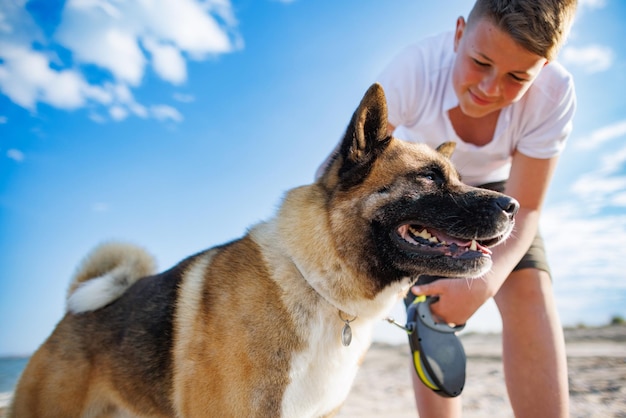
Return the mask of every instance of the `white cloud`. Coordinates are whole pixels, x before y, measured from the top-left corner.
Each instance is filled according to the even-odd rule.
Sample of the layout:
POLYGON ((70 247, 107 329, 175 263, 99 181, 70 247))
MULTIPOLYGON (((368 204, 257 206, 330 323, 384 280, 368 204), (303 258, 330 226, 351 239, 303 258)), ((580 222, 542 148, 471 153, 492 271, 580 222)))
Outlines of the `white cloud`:
MULTIPOLYGON (((107 103, 110 107, 108 112, 114 121, 120 121, 125 119, 131 114, 142 118, 146 118, 149 116, 149 112, 144 105, 137 103, 129 87, 125 84, 105 85, 107 98, 107 103)), ((90 117, 91 119, 99 122, 100 116, 94 118, 94 113, 90 117)))
POLYGON ((131 114, 144 118, 151 117, 179 121, 183 119, 178 111, 164 110, 157 106, 157 111, 149 111, 147 106, 138 103, 128 94, 119 91, 141 86, 147 68, 153 68, 156 75, 165 81, 177 85, 184 83, 187 78, 186 59, 202 60, 211 55, 227 53, 242 45, 235 31, 237 23, 229 0, 145 0, 125 2, 114 0, 70 0, 65 3, 60 24, 52 39, 47 39, 25 8, 25 2, 10 2, 0 13, 0 90, 16 104, 34 111, 39 102, 63 109, 76 109, 93 103, 106 107, 105 112, 91 111, 90 117, 99 120, 108 113, 113 120, 122 120, 131 114), (97 84, 87 82, 83 74, 90 65, 100 68, 109 79, 97 84), (71 63, 61 61, 54 53, 54 42, 58 42, 71 52, 71 63), (31 47, 36 40, 38 45, 37 51, 31 47))
POLYGON ((233 47, 227 33, 229 28, 221 28, 211 12, 216 13, 225 18, 230 26, 236 23, 230 11, 229 1, 206 1, 202 2, 190 0, 145 0, 138 3, 142 6, 136 12, 140 13, 146 29, 142 35, 150 35, 172 43, 195 59, 202 59, 207 54, 225 53, 231 51, 233 47))
POLYGON ((541 227, 552 272, 554 289, 558 310, 566 325, 574 325, 578 323, 595 324, 604 324, 608 322, 607 312, 623 312, 626 295, 626 281, 623 280, 626 269, 626 214, 611 215, 605 214, 594 216, 587 211, 584 202, 574 201, 545 208, 542 218, 541 227), (603 306, 597 305, 600 300, 603 306))
POLYGON ((622 141, 621 148, 617 147, 613 147, 609 148, 603 158, 601 167, 601 171, 610 174, 612 174, 619 171, 622 167, 626 166, 626 146, 622 141))
POLYGON ((0 67, 0 88, 12 100, 19 105, 32 110, 38 100, 63 109, 73 109, 84 104, 81 94, 76 94, 80 89, 81 79, 77 74, 66 71, 57 72, 50 68, 48 58, 41 53, 2 42, 0 42, 0 56, 5 61, 0 67), (67 96, 59 95, 56 87, 58 81, 69 91, 67 96))
POLYGON ((90 112, 88 118, 89 116, 89 119, 96 123, 103 124, 107 121, 105 117, 98 113, 92 112, 90 112))
POLYGON ((564 48, 560 55, 560 61, 572 67, 579 67, 585 72, 590 74, 608 70, 612 66, 614 59, 614 53, 612 49, 606 46, 598 45, 589 45, 591 46, 581 47, 568 46, 564 48))
POLYGON ((5 116, 0 116, 0 124, 6 124, 8 122, 8 118, 5 116))
POLYGON ((146 107, 142 105, 137 103, 134 103, 129 106, 129 110, 135 115, 144 119, 148 117, 149 113, 146 107))
POLYGON ((234 46, 229 37, 230 26, 221 27, 212 13, 226 15, 231 22, 235 23, 229 11, 231 5, 224 1, 164 0, 148 0, 129 2, 116 2, 104 0, 70 0, 64 9, 63 20, 55 36, 63 45, 74 51, 78 60, 85 63, 95 64, 112 72, 117 79, 125 81, 135 86, 141 82, 147 60, 140 48, 140 44, 150 51, 155 69, 158 75, 167 81, 179 84, 186 80, 186 70, 182 52, 194 59, 203 59, 208 54, 218 54, 232 51, 234 46))
POLYGON ((23 107, 33 110, 37 102, 42 102, 58 108, 71 110, 83 106, 87 97, 97 93, 98 87, 89 86, 80 74, 72 70, 64 70, 58 71, 51 69, 49 59, 43 53, 31 50, 23 47, 0 42, 0 57, 5 61, 0 66, 0 89, 13 101, 23 107))
POLYGON ((17 162, 23 162, 25 157, 23 153, 19 150, 15 149, 9 149, 6 154, 8 158, 9 158, 17 162))
POLYGON ((576 148, 588 150, 596 148, 601 144, 620 137, 626 136, 626 120, 622 120, 596 130, 590 135, 576 140, 576 148))
POLYGON ((609 320, 604 316, 607 309, 621 310, 626 299, 626 283, 623 279, 626 268, 626 194, 626 145, 622 142, 614 146, 605 148, 597 163, 587 164, 592 169, 573 180, 568 198, 557 204, 550 205, 544 209, 541 222, 541 228, 553 274, 559 309, 572 322, 600 323, 609 320), (605 305, 601 311, 597 309, 597 300, 602 300, 605 305), (582 291, 586 296, 582 299, 578 296, 582 291))
POLYGON ((606 202, 607 196, 620 191, 626 190, 626 176, 611 176, 607 173, 602 171, 595 171, 583 175, 572 183, 571 190, 577 195, 588 203, 594 202, 599 203, 606 202))
POLYGON ((127 118, 128 114, 128 111, 124 108, 118 105, 113 105, 115 106, 110 107, 109 112, 110 116, 116 121, 121 121, 127 118))
POLYGON ((100 11, 104 13, 110 17, 117 19, 121 17, 121 14, 118 8, 108 0, 70 0, 68 3, 69 6, 79 10, 87 11, 91 10, 100 11))
POLYGON ((195 97, 194 96, 189 94, 175 93, 173 96, 174 100, 178 101, 182 103, 190 103, 195 101, 195 97))
POLYGON ((181 84, 187 79, 186 65, 185 61, 180 52, 177 48, 171 45, 163 45, 151 39, 146 39, 143 44, 149 52, 150 51, 152 58, 152 64, 155 71, 162 79, 168 81, 173 84, 181 84))
POLYGON ((86 94, 85 88, 87 85, 81 75, 73 71, 50 72, 51 76, 46 82, 45 87, 42 87, 41 101, 48 103, 61 108, 72 109, 83 106, 85 102, 86 94))
POLYGON ((626 207, 626 190, 614 194, 611 199, 610 202, 612 206, 621 207, 626 207))
POLYGON ((623 195, 626 190, 626 175, 624 175, 624 167, 626 167, 626 145, 621 145, 621 148, 616 147, 607 150, 605 154, 601 156, 599 162, 594 170, 584 173, 572 182, 570 189, 583 204, 582 206, 586 208, 588 214, 593 214, 598 213, 610 206, 616 201, 620 207, 623 200, 623 195))
POLYGON ((162 121, 169 120, 176 122, 181 122, 183 119, 183 117, 178 110, 170 106, 164 105, 155 105, 150 108, 151 114, 157 119, 162 121))
POLYGON ((542 216, 541 229, 545 240, 551 267, 555 276, 567 281, 585 280, 576 286, 595 288, 612 288, 616 287, 625 288, 626 282, 615 280, 622 277, 626 268, 626 214, 593 216, 584 209, 584 205, 579 202, 556 205, 546 208, 542 216), (595 280, 587 280, 591 276, 595 280), (602 283, 599 278, 605 279, 602 283))
POLYGON ((115 27, 110 27, 85 29, 90 23, 79 16, 72 16, 67 19, 77 19, 80 23, 69 26, 64 24, 58 32, 58 37, 63 45, 73 51, 75 59, 83 63, 94 64, 110 71, 116 80, 127 83, 133 86, 138 86, 141 82, 144 72, 146 60, 133 34, 115 27))

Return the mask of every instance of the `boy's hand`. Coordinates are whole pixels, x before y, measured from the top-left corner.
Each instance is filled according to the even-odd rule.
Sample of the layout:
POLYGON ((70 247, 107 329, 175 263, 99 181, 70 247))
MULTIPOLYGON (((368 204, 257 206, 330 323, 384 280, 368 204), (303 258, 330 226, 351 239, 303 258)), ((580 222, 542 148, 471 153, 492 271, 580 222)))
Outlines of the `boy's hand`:
POLYGON ((416 295, 439 296, 439 300, 430 305, 432 314, 446 323, 457 325, 465 324, 470 317, 492 296, 489 291, 488 284, 484 278, 470 279, 455 278, 453 279, 440 279, 428 284, 419 285, 412 287, 411 291, 416 295))

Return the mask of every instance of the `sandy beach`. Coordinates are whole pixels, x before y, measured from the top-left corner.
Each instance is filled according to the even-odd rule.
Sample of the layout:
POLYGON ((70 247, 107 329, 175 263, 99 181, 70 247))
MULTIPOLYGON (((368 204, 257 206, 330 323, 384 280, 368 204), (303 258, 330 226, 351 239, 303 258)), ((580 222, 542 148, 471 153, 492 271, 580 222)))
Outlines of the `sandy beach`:
MULTIPOLYGON (((595 418, 626 417, 626 325, 616 325, 608 327, 565 329, 568 362, 572 418, 595 418)), ((388 345, 376 343, 370 349, 358 374, 350 394, 338 417, 343 418, 416 418, 417 414, 413 398, 409 369, 408 345, 388 345)), ((513 417, 504 384, 501 357, 501 336, 497 334, 467 334, 461 336, 468 359, 466 384, 463 394, 464 418, 501 418, 513 417)), ((4 415, 0 402, 0 417, 4 415)))
MULTIPOLYGON (((626 417, 626 325, 595 328, 565 329, 571 403, 571 417, 576 418, 595 418, 626 417)), ((407 346, 397 346, 374 344, 367 355, 350 394, 338 417, 343 418, 402 418, 417 417, 409 372, 410 362, 407 346)), ((501 336, 497 334, 468 334, 461 337, 468 358, 466 384, 463 393, 464 418, 501 418, 513 417, 504 382, 501 358, 501 336)))

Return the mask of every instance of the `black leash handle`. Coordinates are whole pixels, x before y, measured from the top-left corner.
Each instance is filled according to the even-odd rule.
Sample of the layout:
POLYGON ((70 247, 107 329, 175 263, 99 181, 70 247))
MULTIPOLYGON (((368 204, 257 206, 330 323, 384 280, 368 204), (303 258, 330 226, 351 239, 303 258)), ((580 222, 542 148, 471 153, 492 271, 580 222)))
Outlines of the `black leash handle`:
POLYGON ((445 323, 440 323, 434 320, 429 306, 438 300, 438 297, 429 297, 421 295, 417 297, 407 309, 407 324, 403 329, 407 330, 412 353, 414 366, 418 376, 423 383, 438 394, 445 397, 455 397, 461 394, 465 383, 466 357, 462 344, 455 333, 463 329, 465 324, 453 327, 445 323))

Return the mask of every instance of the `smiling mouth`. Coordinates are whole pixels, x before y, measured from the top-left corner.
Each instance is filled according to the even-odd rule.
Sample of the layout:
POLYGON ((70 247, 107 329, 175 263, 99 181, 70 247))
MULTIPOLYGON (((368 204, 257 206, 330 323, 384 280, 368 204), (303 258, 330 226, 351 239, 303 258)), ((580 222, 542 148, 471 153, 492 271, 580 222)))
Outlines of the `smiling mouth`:
POLYGON ((404 224, 396 229, 395 233, 403 247, 415 252, 436 255, 440 255, 463 259, 472 259, 482 257, 490 257, 492 253, 488 247, 496 244, 501 239, 497 238, 486 240, 467 239, 454 237, 434 229, 430 229, 414 224, 404 224))
POLYGON ((473 100, 476 104, 482 106, 486 106, 490 105, 494 103, 494 100, 490 100, 482 98, 478 95, 471 91, 469 91, 469 93, 473 100))

